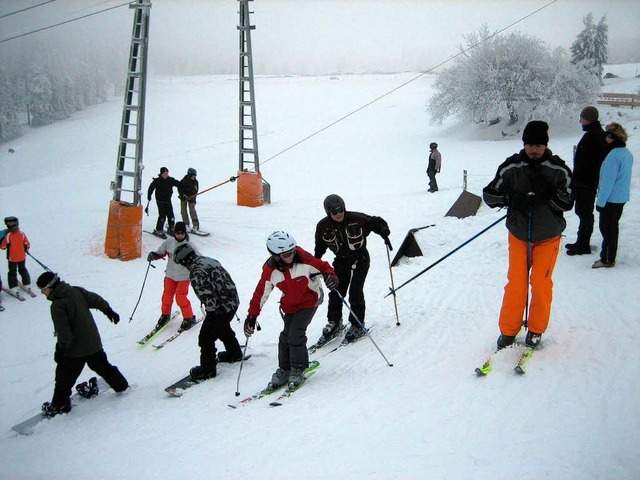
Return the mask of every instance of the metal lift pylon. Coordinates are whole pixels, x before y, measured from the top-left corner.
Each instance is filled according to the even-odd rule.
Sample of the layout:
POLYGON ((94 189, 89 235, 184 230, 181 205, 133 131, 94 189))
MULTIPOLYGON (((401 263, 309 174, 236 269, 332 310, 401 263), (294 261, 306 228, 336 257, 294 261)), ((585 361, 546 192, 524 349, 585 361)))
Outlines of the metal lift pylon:
POLYGON ((262 179, 260 171, 255 100, 254 77, 252 54, 251 31, 256 28, 250 24, 249 0, 238 0, 240 21, 238 26, 240 43, 239 48, 239 159, 237 189, 237 204, 243 206, 261 206, 265 203, 270 203, 270 185, 262 179))
POLYGON ((143 144, 149 32, 149 18, 151 6, 150 0, 138 0, 130 3, 129 7, 135 9, 130 52, 125 91, 115 178, 111 185, 114 199, 110 202, 109 215, 105 244, 105 253, 111 258, 119 258, 123 260, 132 260, 141 256, 142 225, 141 176, 143 168, 143 144), (124 193, 131 195, 130 203, 123 199, 124 193))

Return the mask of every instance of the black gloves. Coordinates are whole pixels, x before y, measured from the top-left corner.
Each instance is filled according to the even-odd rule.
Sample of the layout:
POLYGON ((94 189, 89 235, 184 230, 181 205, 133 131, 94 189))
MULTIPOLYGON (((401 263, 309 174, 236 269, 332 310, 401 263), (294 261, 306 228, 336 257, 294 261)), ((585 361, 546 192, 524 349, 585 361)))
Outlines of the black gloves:
POLYGON ((533 190, 539 202, 546 202, 550 200, 557 190, 555 186, 541 174, 539 174, 534 177, 533 182, 533 190))
POLYGON ((604 207, 598 206, 596 204, 596 211, 600 213, 604 211, 604 207))
POLYGON ((250 337, 255 331, 256 325, 257 320, 256 317, 251 316, 247 316, 244 323, 244 332, 246 337, 250 337))
POLYGON ((527 194, 520 192, 516 192, 510 195, 509 204, 512 208, 521 212, 526 213, 530 212, 533 208, 535 203, 535 195, 527 194))
POLYGON ((326 285, 328 289, 332 290, 338 286, 339 282, 338 276, 334 274, 324 274, 325 285, 326 285))
POLYGON ((147 261, 150 262, 156 260, 157 260, 162 257, 154 251, 153 251, 149 253, 147 257, 147 261))
POLYGON ((116 312, 111 309, 109 309, 105 314, 112 323, 116 324, 120 321, 120 317, 119 316, 116 312))
POLYGON ((147 205, 144 210, 147 216, 149 215, 149 205, 147 205))
POLYGON ((383 237, 383 239, 385 243, 389 250, 390 251, 394 250, 389 239, 387 235, 387 237, 383 237))
POLYGON ((56 347, 54 355, 54 360, 56 363, 60 363, 60 362, 64 356, 63 350, 57 344, 56 347))

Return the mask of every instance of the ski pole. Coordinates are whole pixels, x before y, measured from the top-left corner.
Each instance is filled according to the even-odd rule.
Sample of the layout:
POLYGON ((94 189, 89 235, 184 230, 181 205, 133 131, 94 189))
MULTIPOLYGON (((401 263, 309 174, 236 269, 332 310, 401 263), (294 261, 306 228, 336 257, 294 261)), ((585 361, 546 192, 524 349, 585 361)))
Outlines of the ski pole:
POLYGON ((493 223, 472 237, 438 260, 423 270, 406 281, 397 288, 395 289, 390 289, 391 291, 385 297, 385 298, 394 293, 398 290, 414 280, 444 260, 469 243, 474 240, 499 223, 508 216, 505 214, 493 223))
MULTIPOLYGON (((523 320, 523 325, 526 331, 528 327, 529 307, 529 288, 531 263, 532 233, 532 213, 530 209, 528 213, 527 250, 527 268, 526 297, 525 312, 525 316, 523 320)), ((529 195, 533 195, 533 193, 529 193, 529 195)))
POLYGON ((362 331, 365 332, 365 336, 370 340, 386 362, 388 366, 392 367, 393 365, 388 360, 384 354, 376 343, 371 336, 357 316, 349 304, 338 290, 335 288, 332 290, 335 291, 341 300, 345 305, 348 309, 362 331))
POLYGON ((139 304, 144 288, 150 267, 155 268, 157 268, 153 265, 152 264, 150 260, 148 263, 141 290, 136 304, 130 316, 129 323, 133 320, 133 316, 139 304))
POLYGON ((390 276, 391 284, 391 289, 393 293, 393 297, 395 310, 396 320, 396 326, 400 326, 398 311, 397 302, 395 291, 394 279, 392 271, 390 255, 390 250, 389 245, 385 244, 386 248, 390 276))
POLYGON ((36 258, 28 251, 26 251, 27 255, 28 255, 34 260, 43 268, 47 271, 54 273, 54 272, 41 262, 36 258))
POLYGON ((235 395, 236 397, 240 396, 239 386, 240 382, 241 375, 248 345, 249 338, 247 336, 243 351, 238 374, 236 390, 235 395))

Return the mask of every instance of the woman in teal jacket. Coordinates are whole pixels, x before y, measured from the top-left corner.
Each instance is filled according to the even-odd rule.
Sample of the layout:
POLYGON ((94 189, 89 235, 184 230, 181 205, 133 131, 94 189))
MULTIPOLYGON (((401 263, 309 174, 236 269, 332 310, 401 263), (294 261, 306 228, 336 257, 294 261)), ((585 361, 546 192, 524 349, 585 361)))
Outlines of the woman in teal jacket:
POLYGON ((600 259, 593 264, 591 268, 610 268, 614 266, 617 252, 619 229, 619 223, 623 210, 624 204, 630 200, 630 188, 633 160, 633 156, 627 147, 626 149, 627 133, 621 125, 614 122, 606 126, 606 140, 611 148, 601 167, 600 173, 596 208, 599 213, 599 228, 603 238, 600 259))

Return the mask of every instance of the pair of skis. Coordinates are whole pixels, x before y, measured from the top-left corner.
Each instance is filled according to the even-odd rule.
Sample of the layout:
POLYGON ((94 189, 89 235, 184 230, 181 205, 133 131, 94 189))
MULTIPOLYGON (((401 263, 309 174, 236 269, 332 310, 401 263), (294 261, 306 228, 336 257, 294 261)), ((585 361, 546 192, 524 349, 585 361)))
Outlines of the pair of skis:
MULTIPOLYGON (((521 353, 515 366, 513 369, 517 374, 522 375, 526 374, 526 367, 534 352, 533 348, 527 346, 523 352, 521 353)), ((479 376, 486 376, 492 371, 493 367, 493 361, 496 354, 502 350, 497 350, 492 354, 491 354, 481 367, 477 367, 474 372, 479 376)))
POLYGON ((310 377, 314 375, 320 365, 319 361, 315 360, 310 362, 309 366, 303 371, 306 378, 304 382, 293 388, 288 388, 288 384, 284 384, 274 389, 264 389, 252 395, 241 400, 235 404, 228 404, 229 407, 234 409, 245 406, 256 401, 271 395, 277 392, 281 392, 279 396, 268 404, 273 407, 281 406, 283 401, 297 391, 308 381, 310 377))
MULTIPOLYGON (((176 311, 171 314, 170 319, 166 324, 159 328, 154 327, 153 329, 137 342, 141 347, 146 345, 149 341, 162 331, 164 331, 171 321, 179 316, 179 312, 176 311)), ((157 344, 152 344, 152 347, 157 350, 162 348, 169 343, 173 341, 186 331, 180 328, 176 332, 169 337, 163 341, 157 344)), ((202 317, 197 318, 195 324, 191 328, 200 323, 204 320, 204 316, 200 316, 202 317)))
MULTIPOLYGON (((26 301, 26 298, 18 292, 3 286, 2 291, 15 298, 21 301, 26 301)), ((29 288, 25 287, 22 283, 18 283, 18 287, 34 299, 38 295, 34 292, 29 288)))

